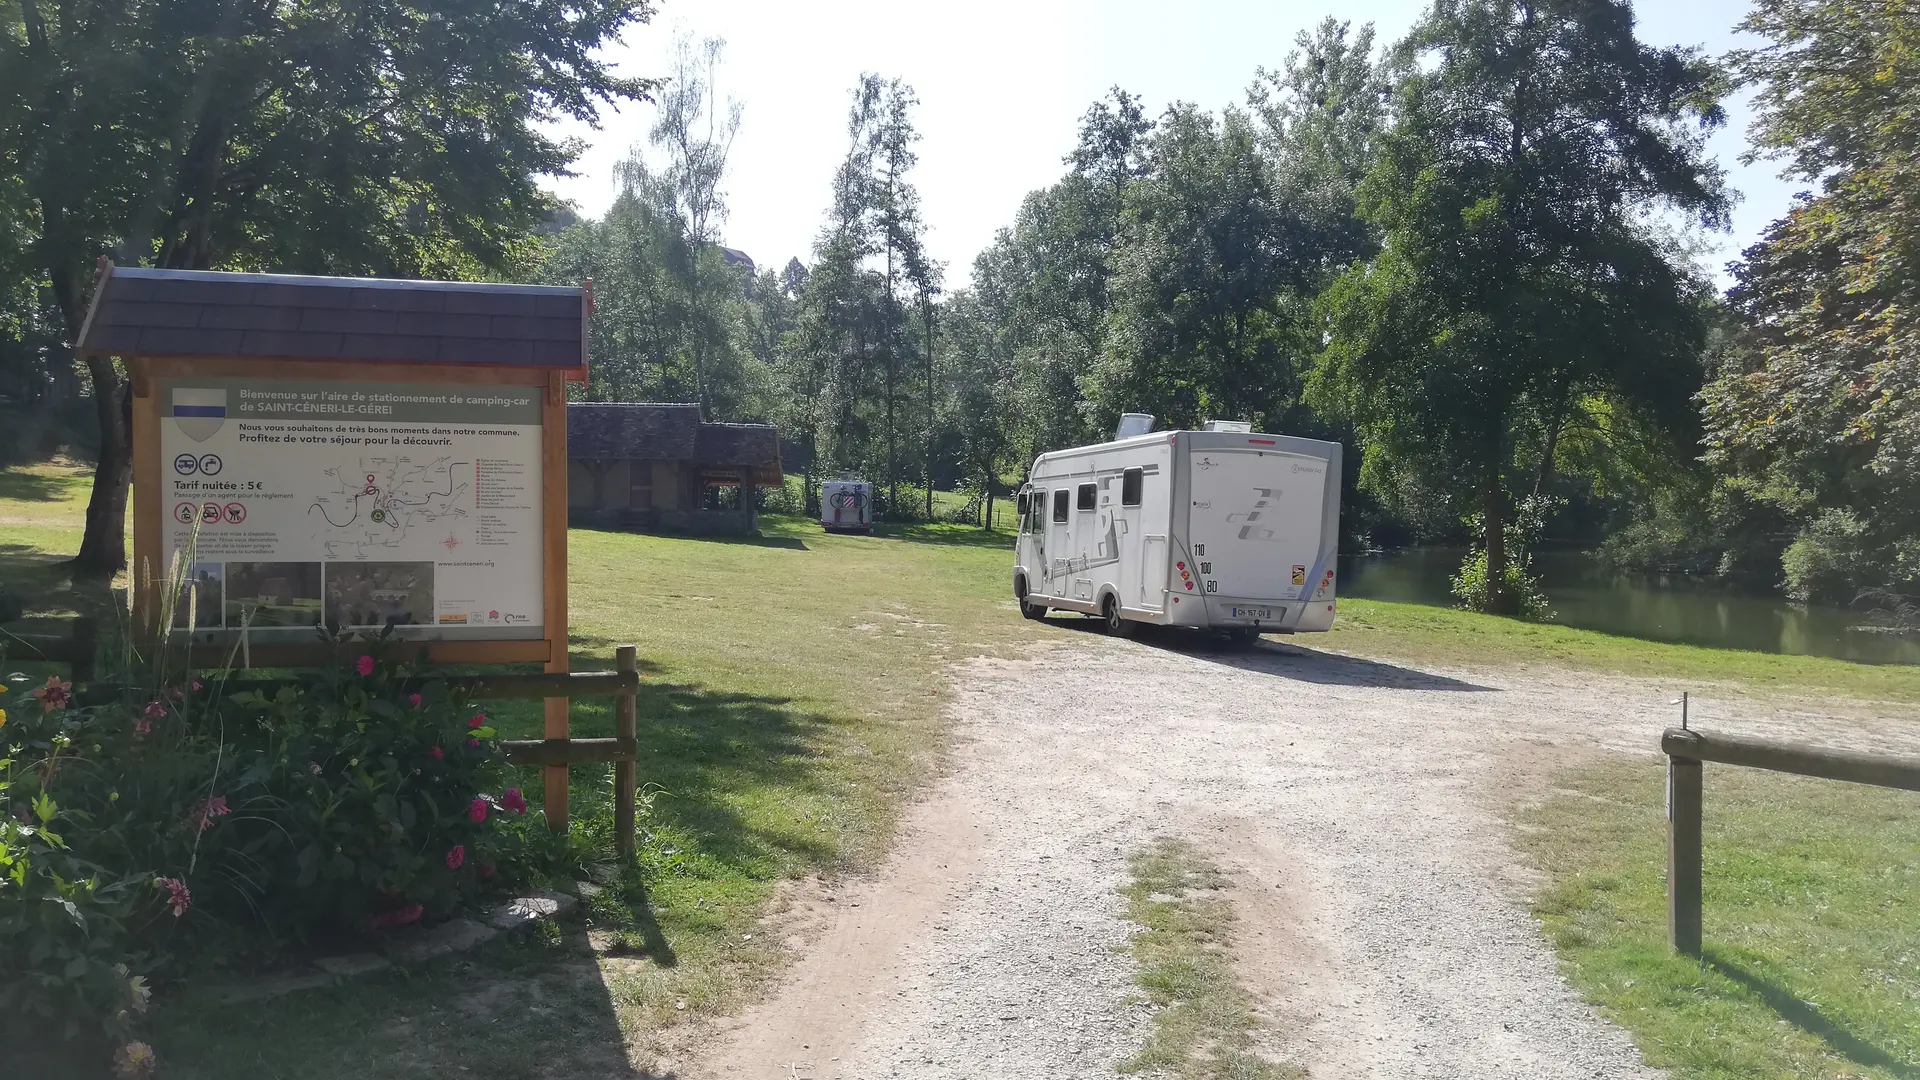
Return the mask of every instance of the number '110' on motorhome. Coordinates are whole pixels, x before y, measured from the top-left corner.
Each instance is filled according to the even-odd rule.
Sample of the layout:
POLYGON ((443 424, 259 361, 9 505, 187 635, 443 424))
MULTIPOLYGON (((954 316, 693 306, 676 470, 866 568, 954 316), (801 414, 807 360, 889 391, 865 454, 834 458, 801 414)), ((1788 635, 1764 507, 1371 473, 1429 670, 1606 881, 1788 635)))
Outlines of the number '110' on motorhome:
POLYGON ((1012 585, 1024 615, 1036 619, 1057 608, 1102 617, 1110 633, 1127 634, 1136 623, 1211 628, 1247 639, 1262 633, 1324 631, 1333 626, 1342 447, 1336 443, 1254 432, 1245 423, 1211 422, 1205 430, 1151 431, 1152 418, 1129 413, 1114 441, 1041 454, 1017 497, 1020 523, 1012 585))

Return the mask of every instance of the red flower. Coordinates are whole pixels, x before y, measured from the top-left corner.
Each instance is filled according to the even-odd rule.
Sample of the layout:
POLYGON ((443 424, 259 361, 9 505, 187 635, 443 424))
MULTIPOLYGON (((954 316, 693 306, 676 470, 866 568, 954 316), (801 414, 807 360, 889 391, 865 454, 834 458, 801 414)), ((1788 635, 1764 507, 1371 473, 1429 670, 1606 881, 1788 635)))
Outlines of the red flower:
POLYGON ((476 729, 482 727, 486 722, 486 718, 484 714, 477 714, 468 721, 469 729, 476 729))
POLYGON ((464 864, 465 854, 463 845, 455 845, 446 854, 445 861, 449 869, 457 869, 464 864))
POLYGON ((442 760, 445 756, 444 752, 441 747, 434 745, 429 748, 428 752, 429 756, 436 760, 442 760))
POLYGON ((193 815, 198 823, 199 830, 203 831, 211 825, 213 819, 228 814, 230 810, 225 796, 217 796, 209 798, 202 798, 195 806, 193 815))
POLYGON ((488 814, 489 804, 485 797, 476 797, 469 803, 468 814, 470 820, 476 823, 484 822, 488 814))
POLYGON ((371 655, 362 655, 358 660, 356 664, 356 669, 359 675, 364 676, 368 676, 372 674, 375 666, 375 662, 371 655))
POLYGON ((372 925, 374 929, 386 929, 410 924, 418 921, 423 914, 423 907, 418 904, 411 904, 403 907, 382 913, 373 918, 372 925))
POLYGON ((140 717, 136 719, 134 726, 135 733, 141 735, 151 732, 153 721, 164 718, 166 711, 165 703, 159 700, 153 700, 143 710, 140 717))
POLYGON ((466 746, 470 748, 478 748, 480 745, 480 741, 476 738, 471 738, 466 741, 466 746))
POLYGON ((185 914, 191 904, 190 892, 183 882, 176 878, 167 877, 155 879, 155 887, 167 889, 168 894, 167 903, 173 915, 177 918, 185 914))
POLYGON ((528 804, 519 788, 515 788, 505 791, 500 799, 501 808, 517 813, 524 813, 528 808, 528 804))
POLYGON ((413 693, 408 696, 409 705, 418 709, 422 703, 422 695, 418 693, 413 693))
POLYGON ((71 701, 72 683, 60 680, 57 676, 49 676, 44 687, 33 691, 31 695, 39 700, 43 707, 43 712, 49 713, 67 707, 71 701))

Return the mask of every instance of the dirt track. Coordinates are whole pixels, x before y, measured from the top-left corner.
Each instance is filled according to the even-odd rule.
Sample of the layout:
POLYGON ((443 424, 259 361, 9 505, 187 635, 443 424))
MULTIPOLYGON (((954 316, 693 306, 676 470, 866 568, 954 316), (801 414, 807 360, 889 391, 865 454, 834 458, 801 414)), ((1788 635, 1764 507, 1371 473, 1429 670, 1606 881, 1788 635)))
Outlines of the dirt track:
MULTIPOLYGON (((1030 661, 979 661, 957 670, 955 770, 911 813, 898 851, 877 876, 801 902, 789 930, 797 962, 777 992, 724 1030, 677 1074, 695 1078, 1104 1077, 1139 1043, 1149 1019, 1133 996, 1118 889, 1129 853, 1158 834, 1186 835, 1214 853, 1233 880, 1242 929, 1235 960, 1274 1031, 1266 1050, 1321 1077, 1583 1078, 1652 1076, 1625 1035, 1597 1018, 1556 975, 1551 956, 1524 907, 1527 878, 1508 852, 1498 817, 1523 769, 1598 754, 1636 754, 1658 769, 1653 748, 1679 686, 1584 674, 1432 672, 1275 644, 1237 653, 1174 635, 1124 643, 1061 627, 1061 643, 1030 661)), ((1694 685, 1696 718, 1739 730, 1908 749, 1861 713, 1720 700, 1694 685)))

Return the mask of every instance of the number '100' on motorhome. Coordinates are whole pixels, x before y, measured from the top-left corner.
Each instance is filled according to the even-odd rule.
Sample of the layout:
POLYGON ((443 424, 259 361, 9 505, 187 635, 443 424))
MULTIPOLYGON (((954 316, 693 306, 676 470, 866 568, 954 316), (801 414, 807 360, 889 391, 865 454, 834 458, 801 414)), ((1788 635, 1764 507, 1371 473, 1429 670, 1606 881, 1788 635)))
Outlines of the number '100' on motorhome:
POLYGON ((1333 626, 1342 447, 1336 443, 1253 432, 1244 424, 1212 422, 1206 430, 1151 432, 1151 418, 1129 416, 1115 441, 1041 454, 1017 497, 1020 523, 1012 585, 1024 615, 1036 619, 1057 608, 1102 617, 1110 633, 1128 634, 1136 623, 1210 628, 1249 638, 1262 633, 1324 631, 1333 626))

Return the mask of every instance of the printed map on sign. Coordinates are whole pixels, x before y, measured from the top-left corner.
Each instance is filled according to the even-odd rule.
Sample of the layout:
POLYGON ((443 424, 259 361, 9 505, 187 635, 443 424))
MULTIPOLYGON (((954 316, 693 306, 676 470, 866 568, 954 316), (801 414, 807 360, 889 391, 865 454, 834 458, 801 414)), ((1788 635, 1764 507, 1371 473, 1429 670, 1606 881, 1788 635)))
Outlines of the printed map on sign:
POLYGON ((335 490, 316 498, 307 511, 316 524, 315 539, 321 543, 328 558, 366 557, 376 549, 393 549, 405 546, 410 532, 450 518, 467 518, 474 463, 442 456, 422 464, 405 455, 362 458, 356 463, 323 470, 335 490))

